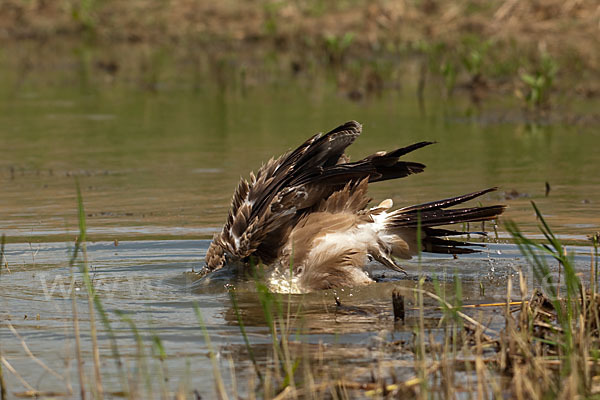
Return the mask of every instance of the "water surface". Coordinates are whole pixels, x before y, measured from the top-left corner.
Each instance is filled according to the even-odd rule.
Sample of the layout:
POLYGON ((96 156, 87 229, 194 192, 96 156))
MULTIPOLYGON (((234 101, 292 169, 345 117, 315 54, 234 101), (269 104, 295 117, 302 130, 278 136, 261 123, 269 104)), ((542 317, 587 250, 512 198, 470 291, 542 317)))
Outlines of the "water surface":
MULTIPOLYGON (((600 132, 595 126, 535 123, 514 117, 514 109, 490 103, 473 115, 473 106, 459 101, 445 105, 432 98, 423 111, 411 92, 386 92, 383 96, 352 102, 328 87, 308 87, 292 84, 249 89, 243 93, 206 89, 195 92, 175 87, 152 93, 129 87, 104 87, 91 91, 69 85, 25 86, 0 98, 0 140, 3 149, 0 161, 0 233, 6 234, 5 263, 0 280, 1 355, 37 390, 64 392, 71 385, 77 393, 71 290, 75 290, 87 376, 92 379, 90 332, 85 291, 77 263, 73 269, 68 264, 78 234, 75 177, 82 187, 88 230, 87 254, 94 282, 113 327, 125 373, 134 374, 140 355, 131 323, 140 331, 147 355, 161 355, 154 338, 160 338, 167 355, 160 361, 149 359, 150 376, 168 376, 164 384, 154 382, 159 391, 198 390, 205 397, 213 396, 213 372, 193 305, 199 305, 223 372, 233 360, 242 392, 252 373, 226 287, 227 279, 200 282, 192 271, 200 270, 210 238, 223 224, 237 180, 272 156, 292 148, 316 132, 328 130, 351 118, 364 123, 364 133, 349 150, 354 160, 378 150, 389 150, 425 139, 439 142, 406 158, 427 164, 426 172, 397 181, 372 185, 371 193, 377 202, 390 196, 398 207, 497 186, 499 190, 482 198, 484 204, 501 203, 509 205, 504 218, 513 219, 531 236, 539 236, 530 200, 536 202, 557 234, 572 244, 579 270, 587 275, 591 248, 587 236, 600 230, 600 132), (65 383, 44 369, 27 355, 18 337, 8 327, 9 322, 37 357, 65 378, 65 383), (546 181, 552 189, 546 197, 546 181)), ((293 311, 302 306, 292 326, 303 334, 296 338, 334 367, 339 362, 358 367, 370 365, 375 357, 397 359, 401 355, 377 353, 381 337, 411 339, 417 313, 410 298, 406 325, 394 328, 390 298, 395 287, 415 287, 418 276, 426 276, 425 289, 432 290, 436 279, 451 299, 456 277, 462 282, 464 303, 505 301, 507 280, 515 278, 515 268, 524 267, 531 287, 535 285, 515 246, 507 243, 501 220, 497 236, 491 233, 484 253, 457 258, 425 255, 421 263, 415 260, 405 263, 410 276, 404 278, 373 264, 371 274, 381 282, 366 288, 338 290, 283 298, 293 311)), ((252 282, 236 282, 240 311, 260 362, 270 359, 269 331, 252 282)), ((121 391, 123 374, 116 365, 108 332, 101 326, 99 336, 104 384, 109 393, 121 391)), ((426 300, 426 315, 433 329, 441 315, 434 300, 426 300)), ((26 389, 15 375, 4 372, 12 393, 26 389)), ((500 309, 488 311, 491 328, 501 329, 500 309)))

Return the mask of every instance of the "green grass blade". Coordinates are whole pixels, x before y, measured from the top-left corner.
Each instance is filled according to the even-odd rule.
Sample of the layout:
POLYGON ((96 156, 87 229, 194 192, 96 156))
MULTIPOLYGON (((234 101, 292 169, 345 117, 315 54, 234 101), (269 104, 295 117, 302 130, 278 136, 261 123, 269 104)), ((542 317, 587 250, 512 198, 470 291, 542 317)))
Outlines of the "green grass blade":
POLYGON ((234 290, 230 290, 229 292, 232 303, 233 308, 235 312, 238 323, 239 328, 243 338, 247 350, 252 363, 254 367, 256 373, 262 385, 263 382, 263 378, 257 363, 252 347, 248 338, 242 318, 239 309, 236 296, 234 290))
POLYGON ((214 377, 217 394, 221 400, 229 399, 228 398, 220 371, 215 351, 214 351, 210 337, 207 329, 199 306, 195 302, 194 308, 197 319, 200 326, 207 346, 209 350, 209 355, 211 362, 213 370, 214 377))

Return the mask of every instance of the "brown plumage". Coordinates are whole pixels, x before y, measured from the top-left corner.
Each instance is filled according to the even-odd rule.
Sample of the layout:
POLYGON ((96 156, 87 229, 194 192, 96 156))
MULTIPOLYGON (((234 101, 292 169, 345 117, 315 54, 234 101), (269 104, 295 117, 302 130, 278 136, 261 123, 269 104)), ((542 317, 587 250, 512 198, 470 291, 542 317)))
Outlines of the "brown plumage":
POLYGON ((362 126, 353 120, 327 133, 313 136, 296 149, 266 163, 248 180, 242 179, 235 191, 227 220, 221 232, 215 235, 206 255, 206 274, 221 268, 228 262, 244 264, 256 261, 273 266, 273 289, 278 290, 277 276, 284 277, 292 265, 292 277, 286 277, 293 286, 286 289, 301 292, 345 286, 361 285, 373 282, 362 269, 372 258, 392 269, 403 271, 394 258, 408 259, 419 252, 417 233, 421 228, 421 251, 452 254, 473 253, 475 244, 445 239, 463 233, 435 227, 442 225, 489 220, 497 217, 505 209, 502 205, 464 208, 450 208, 494 190, 493 188, 460 196, 390 211, 393 202, 389 199, 368 210, 367 188, 369 183, 404 177, 424 171, 424 164, 399 160, 402 156, 433 143, 421 142, 389 152, 378 152, 356 162, 350 162, 343 151, 361 134, 362 126))

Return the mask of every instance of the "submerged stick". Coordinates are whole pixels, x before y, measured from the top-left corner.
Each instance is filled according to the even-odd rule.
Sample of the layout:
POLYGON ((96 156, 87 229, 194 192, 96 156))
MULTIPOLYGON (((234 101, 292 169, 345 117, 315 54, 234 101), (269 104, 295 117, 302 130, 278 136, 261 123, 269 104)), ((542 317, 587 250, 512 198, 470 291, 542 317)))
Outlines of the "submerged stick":
POLYGON ((398 291, 394 290, 392 294, 392 300, 394 317, 394 321, 402 320, 403 322, 405 319, 405 315, 404 296, 401 295, 398 291))

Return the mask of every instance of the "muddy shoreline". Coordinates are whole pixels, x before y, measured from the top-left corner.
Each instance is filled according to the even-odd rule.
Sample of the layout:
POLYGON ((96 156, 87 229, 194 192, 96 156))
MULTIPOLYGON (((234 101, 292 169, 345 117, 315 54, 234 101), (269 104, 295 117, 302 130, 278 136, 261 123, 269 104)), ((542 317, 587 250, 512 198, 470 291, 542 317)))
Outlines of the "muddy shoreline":
POLYGON ((355 1, 330 4, 317 1, 202 2, 187 0, 174 0, 168 3, 75 1, 59 2, 6 0, 0 6, 0 42, 5 47, 0 62, 5 70, 14 72, 17 81, 30 73, 75 68, 96 82, 132 81, 152 91, 174 80, 200 81, 209 74, 218 87, 258 86, 282 78, 314 80, 316 76, 327 76, 344 95, 353 100, 411 84, 422 95, 423 90, 434 88, 440 96, 447 98, 464 92, 476 103, 494 95, 513 97, 526 108, 541 110, 556 108, 556 97, 597 98, 600 94, 600 8, 591 0, 559 2, 463 1, 448 3, 431 0, 420 2, 355 1))

